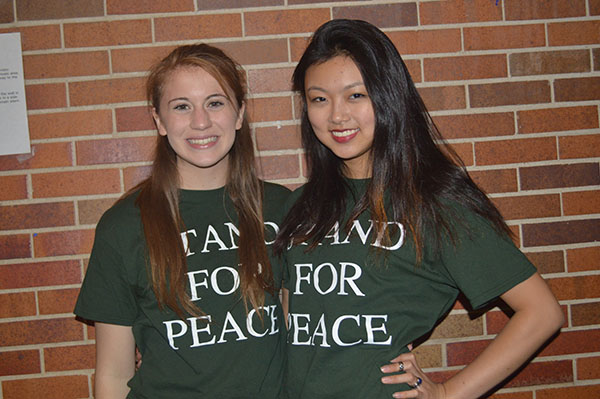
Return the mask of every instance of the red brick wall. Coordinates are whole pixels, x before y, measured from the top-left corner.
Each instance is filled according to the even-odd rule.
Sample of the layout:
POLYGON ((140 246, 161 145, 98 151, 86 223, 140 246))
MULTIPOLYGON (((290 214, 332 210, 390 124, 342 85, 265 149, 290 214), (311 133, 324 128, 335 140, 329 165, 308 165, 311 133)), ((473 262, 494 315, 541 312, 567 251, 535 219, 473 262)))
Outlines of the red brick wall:
MULTIPOLYGON (((517 235, 519 245, 539 267, 563 306, 567 321, 561 333, 495 397, 521 399, 600 398, 600 145, 599 112, 600 87, 600 0, 420 0, 359 2, 304 0, 175 0, 171 1, 79 0, 0 0, 0 32, 21 32, 33 154, 0 157, 0 398, 88 398, 92 393, 94 330, 74 320, 71 312, 85 268, 98 216, 119 196, 147 173, 153 132, 145 107, 142 86, 147 67, 177 44, 203 40, 226 49, 246 67, 250 84, 250 111, 265 178, 295 187, 303 181, 305 172, 296 126, 298 113, 288 84, 291 72, 312 30, 332 17, 364 18, 384 29, 399 47, 437 124, 464 159, 475 180, 490 193, 517 235)), ((441 379, 473 358, 507 319, 498 309, 472 320, 459 304, 417 352, 424 367, 441 379)))

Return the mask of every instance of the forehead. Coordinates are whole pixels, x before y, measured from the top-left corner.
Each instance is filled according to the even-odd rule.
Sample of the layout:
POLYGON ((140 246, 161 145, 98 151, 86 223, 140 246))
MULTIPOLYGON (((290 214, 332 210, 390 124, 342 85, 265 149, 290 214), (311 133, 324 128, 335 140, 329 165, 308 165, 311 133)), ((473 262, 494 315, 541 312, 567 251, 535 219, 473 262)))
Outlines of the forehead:
POLYGON ((348 85, 354 85, 358 83, 364 84, 361 72, 351 57, 341 55, 332 58, 324 62, 312 65, 307 69, 305 79, 305 85, 308 90, 314 85, 320 88, 331 88, 340 86, 345 87, 348 85))

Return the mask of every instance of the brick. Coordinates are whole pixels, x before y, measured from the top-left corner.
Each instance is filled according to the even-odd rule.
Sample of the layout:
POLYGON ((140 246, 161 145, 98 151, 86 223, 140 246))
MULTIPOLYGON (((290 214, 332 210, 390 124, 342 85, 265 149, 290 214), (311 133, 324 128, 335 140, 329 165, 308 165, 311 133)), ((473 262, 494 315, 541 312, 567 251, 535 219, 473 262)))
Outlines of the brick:
POLYGON ((566 187, 574 187, 600 184, 600 176, 598 163, 580 163, 582 164, 540 166, 519 168, 519 172, 521 188, 523 190, 529 190, 544 189, 566 187))
POLYGON ((528 82, 509 82, 486 84, 481 84, 469 85, 468 90, 471 107, 488 107, 508 105, 526 104, 547 103, 551 102, 551 93, 549 81, 530 81, 528 82))
POLYGON ((285 125, 287 126, 264 127, 256 128, 256 141, 258 151, 283 150, 296 150, 302 148, 299 127, 295 125, 285 125))
POLYGON ((586 357, 577 359, 576 360, 577 376, 579 380, 587 380, 600 379, 600 357, 586 357))
POLYGON ((592 134, 590 135, 568 136, 559 137, 559 155, 561 159, 583 158, 600 157, 600 135, 596 134, 592 134))
POLYGON ((23 199, 27 198, 27 177, 24 175, 13 175, 9 176, 0 176, 0 187, 3 187, 3 190, 0 190, 0 201, 5 201, 23 199))
POLYGON ((41 315, 67 313, 72 313, 76 302, 79 291, 79 289, 63 289, 59 290, 46 290, 38 292, 39 311, 41 315))
POLYGON ((2 1, 4 2, 0 2, 0 23, 9 23, 14 22, 14 15, 13 2, 7 1, 2 1))
POLYGON ((0 286, 4 289, 15 289, 59 285, 80 284, 82 280, 82 275, 81 266, 78 261, 70 260, 64 261, 25 263, 0 265, 0 286))
POLYGON ((590 247, 586 248, 567 249, 567 258, 568 270, 571 272, 600 270, 600 247, 590 247))
POLYGON ((600 213, 600 190, 595 190, 591 191, 571 192, 563 192, 563 207, 565 215, 579 215, 600 213))
POLYGON ((533 24, 529 25, 492 26, 480 27, 464 27, 464 42, 465 50, 479 50, 508 49, 537 47, 541 47, 545 46, 545 30, 543 24, 533 24))
POLYGON ((462 162, 466 167, 473 166, 474 164, 474 152, 472 143, 454 143, 449 146, 458 156, 462 162))
POLYGON ((519 53, 514 53, 509 55, 509 64, 511 76, 523 76, 553 74, 584 72, 590 71, 590 62, 589 51, 585 50, 564 50, 560 51, 552 51, 519 53))
MULTIPOLYGON (((0 260, 22 258, 31 258, 30 242, 30 238, 28 234, 19 234, 17 235, 0 235, 0 260)), ((4 288, 4 284, 2 287, 4 288)))
POLYGON ((247 12, 243 14, 245 30, 245 36, 252 36, 278 34, 305 33, 312 33, 321 25, 330 19, 330 13, 329 9, 321 8, 323 9, 301 9, 270 11, 247 12))
POLYGON ((66 48, 73 47, 117 46, 123 45, 147 43, 152 42, 152 36, 151 21, 148 19, 140 19, 136 20, 125 20, 107 21, 86 23, 66 24, 63 25, 65 44, 66 48))
MULTIPOLYGON (((61 108, 66 107, 67 103, 66 86, 64 83, 52 83, 50 84, 40 84, 26 85, 25 87, 27 106, 28 110, 33 110, 53 108, 61 108)), ((30 119, 34 115, 29 115, 30 119)))
POLYGON ((0 33, 17 32, 21 33, 21 45, 23 51, 41 50, 48 49, 60 48, 61 44, 60 25, 41 25, 39 26, 29 26, 15 27, 7 29, 0 29, 0 33))
POLYGON ((255 123, 272 121, 291 120, 292 118, 292 106, 290 97, 270 97, 268 98, 254 98, 249 101, 247 110, 250 120, 255 123))
POLYGON ((407 68, 411 78, 412 79, 414 83, 418 83, 422 81, 422 74, 421 61, 419 60, 407 59, 409 60, 404 60, 404 62, 407 68))
POLYGON ((154 29, 155 39, 157 42, 166 41, 189 40, 194 39, 204 40, 212 38, 241 37, 242 33, 241 14, 212 14, 210 15, 199 15, 170 17, 158 18, 154 19, 154 29))
POLYGON ((466 98, 464 86, 442 86, 440 87, 420 87, 418 90, 426 106, 429 111, 461 109, 466 108, 466 98))
POLYGON ((589 3, 590 11, 590 15, 600 15, 600 1, 598 0, 590 0, 589 3))
MULTIPOLYGON (((197 5, 199 10, 208 10, 238 8, 262 7, 267 6, 284 5, 283 0, 228 0, 226 3, 221 0, 197 0, 197 5)), ((288 2, 290 4, 294 4, 289 2, 288 2)))
POLYGON ((475 147, 476 161, 477 165, 488 165, 516 163, 532 162, 557 159, 557 155, 556 140, 551 137, 539 137, 541 138, 521 139, 513 139, 492 141, 480 142, 475 143, 475 147))
POLYGON ((416 3, 401 3, 399 4, 386 4, 359 6, 333 7, 332 11, 332 15, 334 19, 344 18, 349 19, 359 19, 367 21, 375 25, 381 29, 402 27, 418 25, 418 19, 416 3))
POLYGON ((505 112, 507 113, 473 114, 439 116, 433 117, 433 119, 445 139, 473 138, 478 137, 490 137, 510 135, 514 135, 514 118, 513 113, 505 112))
POLYGON ((18 20, 40 20, 57 19, 59 20, 72 18, 95 17, 104 15, 104 9, 103 0, 83 0, 73 1, 51 0, 26 0, 16 2, 17 16, 18 20))
POLYGON ((32 292, 22 292, 20 293, 16 293, 0 294, 0 313, 3 318, 8 318, 30 316, 36 315, 36 305, 35 294, 32 292))
POLYGON ((511 169, 482 170, 474 171, 470 171, 469 174, 475 183, 487 193, 495 193, 516 192, 518 188, 517 185, 517 175, 515 169, 510 168, 511 169))
POLYGON ((41 372, 40 353, 38 350, 20 350, 18 351, 14 351, 0 352, 0 376, 16 375, 35 374, 41 372))
POLYGON ((63 112, 48 114, 41 114, 29 115, 29 123, 30 135, 32 139, 58 138, 67 137, 74 137, 99 134, 109 134, 113 132, 112 114, 110 110, 89 110, 87 111, 63 112))
POLYGON ((76 321, 72 316, 68 318, 50 319, 0 323, 0 331, 3 338, 3 345, 7 346, 28 345, 62 342, 80 340, 83 338, 83 330, 80 323, 76 321))
POLYGON ((438 325, 435 328, 431 335, 431 339, 456 338, 470 337, 483 335, 483 325, 482 318, 471 319, 468 314, 458 314, 456 315, 449 315, 438 325))
POLYGON ((493 202, 498 208, 503 216, 507 220, 552 217, 557 217, 561 216, 560 198, 560 194, 551 194, 547 195, 537 195, 519 196, 501 197, 493 198, 493 202))
POLYGON ((477 0, 441 0, 443 1, 428 2, 420 3, 420 15, 421 23, 425 25, 432 24, 443 24, 462 23, 492 21, 498 21, 502 20, 502 11, 501 7, 496 6, 493 1, 482 2, 477 0))
POLYGON ((83 225, 90 224, 95 225, 99 220, 101 215, 116 202, 117 198, 101 198, 103 199, 86 200, 82 200, 77 202, 78 213, 79 223, 83 225))
POLYGON ((425 78, 425 81, 442 81, 479 79, 505 77, 507 76, 507 68, 506 57, 503 55, 490 54, 492 55, 459 56, 432 58, 426 58, 423 65, 425 78))
POLYGON ((554 80, 555 97, 556 101, 587 101, 589 100, 594 101, 600 98, 600 77, 592 77, 588 78, 560 79, 554 80))
POLYGON ((60 202, 56 203, 46 203, 5 206, 1 206, 2 214, 0 221, 0 230, 7 230, 30 229, 48 227, 66 226, 74 224, 74 206, 72 202, 60 202))
POLYGON ((261 40, 248 40, 216 43, 215 45, 230 55, 238 62, 243 65, 262 64, 288 62, 288 47, 286 39, 263 39, 261 40))
POLYGON ((290 47, 291 61, 299 61, 310 40, 310 37, 293 37, 289 39, 290 41, 290 47))
POLYGON ((489 399, 533 399, 533 392, 510 392, 508 393, 496 393, 490 396, 489 395, 489 399))
POLYGON ((8 380, 2 382, 3 398, 8 399, 38 398, 42 397, 46 399, 66 399, 85 398, 89 397, 88 375, 70 375, 68 376, 60 376, 30 379, 8 380))
POLYGON ((36 174, 32 175, 33 198, 61 197, 66 196, 114 193, 120 192, 120 180, 119 171, 115 169, 98 169, 94 170, 87 170, 56 172, 36 174))
POLYGON ((95 366, 95 345, 77 345, 73 346, 68 346, 49 348, 44 348, 44 357, 45 369, 48 371, 63 371, 72 370, 93 369, 95 366))
POLYGON ((129 190, 139 183, 145 179, 150 175, 152 166, 148 165, 148 166, 135 167, 131 167, 123 169, 123 176, 125 191, 129 190))
POLYGON ((600 302, 593 302, 589 303, 571 304, 571 317, 573 326, 581 326, 596 325, 600 319, 600 302))
POLYGON ((421 345, 415 348, 414 348, 413 352, 416 356, 418 360, 419 365, 422 369, 427 368, 441 367, 443 366, 441 345, 421 345))
POLYGON ((111 63, 113 72, 117 73, 132 72, 144 72, 150 69, 151 66, 158 62, 171 52, 176 46, 158 46, 160 47, 120 48, 110 49, 111 57, 111 63))
POLYGON ((520 111, 517 112, 518 128, 519 133, 533 133, 557 131, 564 131, 584 129, 592 129, 598 127, 598 110, 596 106, 583 106, 579 107, 556 108, 520 111))
POLYGON ((571 354, 577 354, 591 352, 598 352, 600 348, 600 330, 563 331, 547 346, 542 351, 538 356, 553 356, 571 354))
MULTIPOLYGON (((532 224, 526 224, 522 226, 523 236, 523 244, 528 247, 532 246, 555 245, 579 243, 592 242, 600 240, 600 219, 587 219, 585 220, 576 220, 546 223, 532 224)), ((600 284, 600 279, 597 283, 600 284)))
POLYGON ((254 94, 287 91, 291 91, 291 79, 293 68, 271 68, 267 69, 256 69, 248 71, 248 84, 250 93, 254 94))
POLYGON ((37 234, 33 240, 35 257, 46 257, 66 255, 70 255, 89 254, 92 247, 94 236, 94 229, 87 229, 85 230, 77 230, 42 233, 37 234))
POLYGON ((149 107, 145 106, 139 106, 135 107, 117 108, 115 111, 117 132, 148 130, 155 130, 155 125, 149 107))
POLYGON ((564 255, 562 251, 549 251, 547 252, 530 252, 524 253, 527 257, 537 268, 539 273, 543 275, 550 273, 558 273, 565 272, 565 268, 564 255))
POLYGON ((294 178, 300 177, 299 159, 297 155, 281 155, 277 156, 263 156, 257 159, 257 169, 260 178, 267 180, 294 178))
POLYGON ((77 160, 77 165, 83 165, 107 164, 116 163, 133 162, 148 161, 152 159, 153 151, 156 140, 155 137, 137 137, 133 138, 109 139, 82 141, 76 142, 77 160))
POLYGON ((459 29, 445 29, 441 30, 427 30, 405 31, 396 31, 387 33, 401 54, 427 54, 438 53, 457 52, 462 49, 461 34, 459 29))
POLYGON ((145 97, 144 89, 145 85, 145 78, 123 78, 119 79, 111 79, 90 81, 74 82, 69 83, 70 102, 71 106, 78 106, 100 104, 107 104, 123 102, 144 101, 145 97))
POLYGON ((588 399, 597 399, 600 395, 600 385, 587 385, 585 386, 574 386, 561 388, 547 389, 541 389, 536 391, 536 399, 563 399, 567 398, 588 399))
POLYGON ((548 42, 550 46, 567 46, 572 45, 595 44, 600 43, 600 20, 586 21, 581 21, 571 22, 552 23, 548 24, 548 42))
POLYGON ((42 143, 32 145, 31 154, 25 154, 0 156, 0 170, 27 170, 43 168, 72 166, 72 152, 71 143, 65 142, 58 142, 56 143, 42 143))
POLYGON ((173 0, 166 2, 158 2, 151 0, 139 0, 134 2, 125 0, 106 0, 107 15, 111 15, 116 14, 120 15, 125 14, 164 13, 194 11, 194 0, 173 0))
POLYGON ((596 48, 592 50, 593 64, 593 70, 596 71, 600 70, 600 48, 596 48))
POLYGON ((504 0, 505 11, 507 20, 529 20, 542 19, 565 18, 582 16, 586 16, 586 11, 585 0, 550 0, 542 2, 524 2, 520 0, 504 0))
POLYGON ((26 79, 42 79, 64 77, 68 77, 98 75, 108 74, 110 72, 108 54, 106 51, 92 51, 88 52, 68 52, 57 54, 46 54, 24 55, 23 60, 24 75, 26 79))

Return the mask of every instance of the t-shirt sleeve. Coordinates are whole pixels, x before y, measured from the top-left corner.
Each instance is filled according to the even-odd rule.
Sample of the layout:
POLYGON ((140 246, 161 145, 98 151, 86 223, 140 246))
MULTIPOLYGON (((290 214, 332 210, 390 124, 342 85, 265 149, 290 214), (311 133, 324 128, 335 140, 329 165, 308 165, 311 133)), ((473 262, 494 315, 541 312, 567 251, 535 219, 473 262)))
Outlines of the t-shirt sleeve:
POLYGON ((127 277, 126 267, 124 263, 122 253, 119 249, 118 240, 114 233, 114 229, 105 221, 101 220, 97 228, 93 247, 85 277, 76 303, 74 313, 84 319, 112 324, 132 326, 137 314, 137 307, 134 290, 127 277))
POLYGON ((443 262, 451 277, 475 309, 480 308, 528 278, 536 272, 536 268, 532 265, 526 257, 514 244, 506 234, 499 232, 486 220, 472 213, 461 214, 461 221, 457 223, 454 243, 447 243, 444 251, 443 262))

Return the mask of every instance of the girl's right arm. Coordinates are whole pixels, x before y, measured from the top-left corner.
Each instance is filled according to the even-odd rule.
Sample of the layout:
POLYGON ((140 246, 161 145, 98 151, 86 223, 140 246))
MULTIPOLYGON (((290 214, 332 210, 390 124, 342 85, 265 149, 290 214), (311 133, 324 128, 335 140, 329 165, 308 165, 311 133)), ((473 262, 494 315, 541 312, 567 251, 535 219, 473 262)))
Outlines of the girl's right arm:
POLYGON ((135 370, 135 342, 131 326, 124 326, 102 323, 95 323, 96 345, 95 399, 125 399, 130 389, 126 383, 133 377, 135 370))

